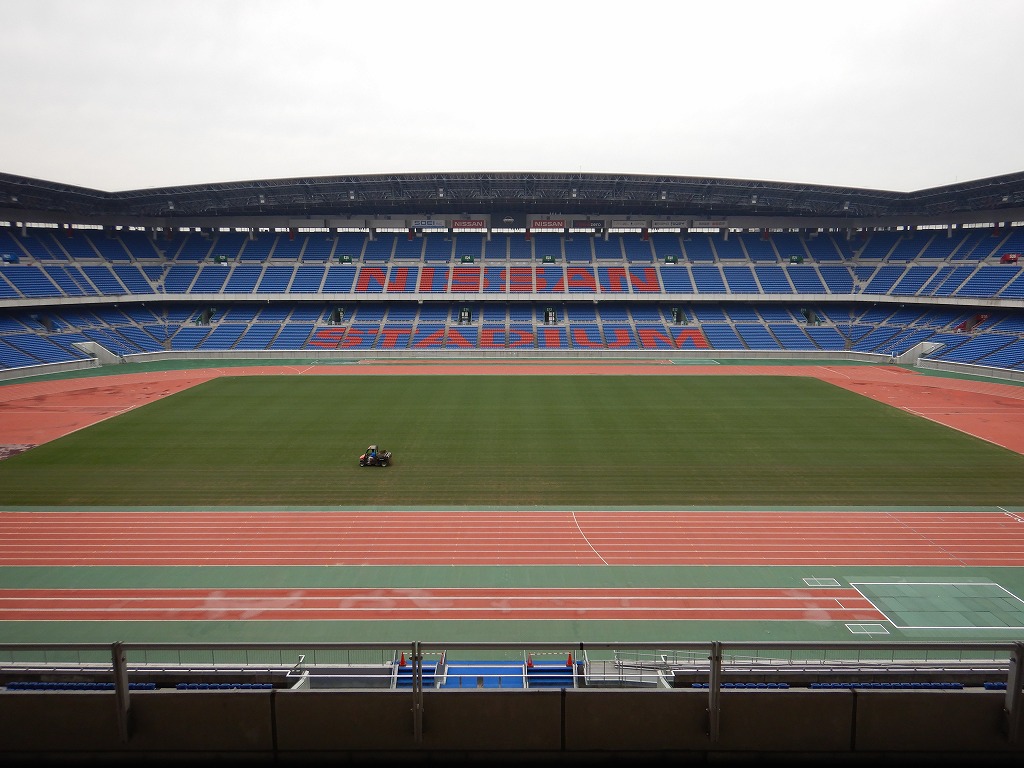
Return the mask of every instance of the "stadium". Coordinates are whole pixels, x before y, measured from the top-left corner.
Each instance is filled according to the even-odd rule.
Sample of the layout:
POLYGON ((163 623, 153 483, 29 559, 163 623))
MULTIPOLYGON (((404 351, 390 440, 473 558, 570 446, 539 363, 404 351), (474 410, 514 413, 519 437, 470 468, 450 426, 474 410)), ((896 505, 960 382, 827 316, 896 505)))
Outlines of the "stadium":
POLYGON ((736 179, 622 174, 494 172, 306 177, 108 192, 0 173, 0 488, 0 639, 4 753, 28 760, 474 761, 913 759, 1002 761, 1022 755, 1020 669, 1024 646, 1024 172, 908 192, 736 179), (359 467, 369 444, 392 451, 388 467, 359 467))

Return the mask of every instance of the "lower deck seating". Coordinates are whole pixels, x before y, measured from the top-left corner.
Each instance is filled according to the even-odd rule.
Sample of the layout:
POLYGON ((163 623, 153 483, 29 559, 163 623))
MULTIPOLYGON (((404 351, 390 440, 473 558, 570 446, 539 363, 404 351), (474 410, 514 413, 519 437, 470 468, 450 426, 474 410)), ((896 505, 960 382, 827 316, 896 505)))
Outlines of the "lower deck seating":
POLYGON ((153 303, 137 306, 64 306, 0 309, 0 370, 82 360, 88 355, 74 345, 92 341, 116 355, 129 356, 163 351, 358 350, 618 350, 641 351, 685 350, 834 352, 843 350, 898 356, 926 341, 938 346, 928 356, 940 360, 1017 370, 1024 366, 1024 312, 1010 309, 904 308, 891 304, 765 304, 646 302, 549 302, 542 300, 515 302, 352 302, 342 305, 318 301, 260 304, 238 302, 212 308, 209 304, 153 303))

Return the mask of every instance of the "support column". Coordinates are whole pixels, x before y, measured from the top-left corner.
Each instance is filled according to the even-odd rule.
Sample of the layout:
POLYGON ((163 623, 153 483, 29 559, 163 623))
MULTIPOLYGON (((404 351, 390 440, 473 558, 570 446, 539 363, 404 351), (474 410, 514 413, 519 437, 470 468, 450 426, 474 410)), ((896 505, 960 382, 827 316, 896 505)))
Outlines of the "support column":
POLYGON ((719 738, 720 718, 720 702, 722 653, 721 642, 715 641, 711 645, 709 676, 708 722, 709 726, 708 733, 711 743, 717 743, 719 738))
POLYGON ((131 736, 131 727, 129 689, 129 683, 126 657, 122 643, 119 641, 112 644, 112 665, 115 687, 119 737, 122 743, 127 743, 131 736))

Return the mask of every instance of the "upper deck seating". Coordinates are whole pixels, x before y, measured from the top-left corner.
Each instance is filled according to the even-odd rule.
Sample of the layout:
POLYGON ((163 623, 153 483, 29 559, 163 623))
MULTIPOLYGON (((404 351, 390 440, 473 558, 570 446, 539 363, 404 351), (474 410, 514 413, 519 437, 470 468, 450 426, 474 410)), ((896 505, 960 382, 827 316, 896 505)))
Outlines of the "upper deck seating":
POLYGON ((683 238, 683 244, 688 260, 695 263, 700 262, 715 262, 715 254, 711 244, 710 236, 706 233, 689 233, 687 237, 683 238))
POLYGON ((659 232, 650 234, 650 240, 656 259, 659 263, 664 263, 667 257, 674 257, 681 262, 683 255, 683 251, 681 242, 678 234, 674 233, 659 232))
POLYGON ((347 257, 354 263, 363 260, 362 256, 364 248, 369 241, 367 235, 361 233, 347 232, 338 233, 334 253, 335 258, 342 258, 347 257))
POLYGON ((622 239, 624 252, 629 263, 652 263, 654 260, 654 254, 649 240, 636 235, 619 235, 622 239))
POLYGON ((564 247, 565 259, 567 263, 591 263, 593 259, 591 244, 592 238, 585 235, 568 236, 565 240, 564 247))
POLYGON ((881 260, 886 258, 895 247, 901 236, 899 232, 880 231, 872 234, 861 247, 857 255, 861 261, 881 260))
POLYGON ((712 238, 712 244, 718 259, 723 262, 730 261, 747 261, 748 257, 738 236, 734 233, 731 237, 727 238, 723 237, 718 237, 712 238))
POLYGON ((598 237, 594 239, 593 243, 596 261, 624 261, 625 257, 621 239, 617 237, 610 237, 607 239, 598 237))
POLYGON ((978 228, 969 234, 962 245, 951 257, 954 261, 960 259, 977 262, 991 256, 1001 241, 987 228, 978 228))
POLYGON ((184 262, 198 262, 207 260, 214 245, 210 239, 201 233, 186 233, 183 237, 174 239, 168 243, 169 248, 173 247, 173 260, 184 262))
POLYGON ((301 252, 301 260, 306 263, 321 263, 326 262, 331 259, 335 244, 335 240, 333 236, 323 233, 310 233, 306 234, 303 248, 301 252))
POLYGON ((438 234, 423 235, 423 247, 422 260, 427 263, 447 263, 453 261, 453 253, 455 253, 454 261, 461 261, 463 255, 471 256, 476 260, 481 258, 481 246, 478 233, 475 243, 471 234, 460 234, 453 240, 438 234))
POLYGON ((915 260, 922 252, 933 235, 929 232, 913 231, 905 233, 897 240, 888 256, 888 262, 905 262, 915 260))
MULTIPOLYGON (((476 262, 484 257, 484 234, 476 232, 460 232, 453 237, 453 251, 455 260, 461 262, 463 256, 471 256, 476 262)), ((437 247, 441 257, 449 254, 444 245, 445 241, 442 239, 437 247)), ((436 236, 431 236, 426 249, 425 256, 430 252, 436 236)))
MULTIPOLYGON (((364 246, 362 260, 367 263, 385 263, 390 261, 392 257, 398 237, 395 233, 379 233, 372 239, 368 239, 364 246)), ((415 241, 422 247, 421 241, 415 241)))
POLYGON ((507 261, 509 257, 509 235, 506 233, 492 233, 490 239, 483 242, 483 258, 486 260, 507 261))
POLYGON ((211 252, 213 256, 223 255, 230 261, 265 263, 268 259, 275 242, 276 238, 268 236, 248 238, 240 233, 222 233, 211 252))
POLYGON ((306 243, 306 237, 289 233, 287 236, 279 234, 273 236, 274 241, 269 253, 269 259, 275 262, 295 262, 299 260, 302 250, 306 243))
MULTIPOLYGON (((394 261, 423 261, 424 241, 429 237, 439 238, 443 241, 447 239, 444 235, 426 235, 405 237, 394 235, 394 248, 391 257, 394 261)), ((371 253, 363 258, 368 261, 376 260, 371 253)), ((452 243, 448 242, 449 248, 452 243)))
MULTIPOLYGON (((800 235, 790 232, 770 233, 770 243, 783 262, 790 263, 793 258, 800 260, 812 260, 812 256, 806 247, 804 240, 800 235)), ((833 252, 833 259, 839 256, 833 252)))
POLYGON ((750 261, 757 263, 779 263, 778 255, 775 250, 775 245, 771 239, 767 239, 758 234, 745 232, 735 235, 741 243, 750 261))
POLYGON ((552 257, 556 263, 560 263, 564 261, 564 255, 562 246, 563 236, 552 233, 537 233, 532 235, 532 241, 534 253, 534 257, 536 261, 542 261, 546 257, 552 257))
POLYGON ((820 233, 815 237, 807 238, 807 249, 814 260, 819 262, 840 261, 851 261, 854 257, 853 243, 844 235, 839 235, 832 233, 820 233))
POLYGON ((508 255, 511 260, 522 261, 531 261, 534 257, 532 243, 521 236, 509 236, 507 243, 508 245, 508 255))

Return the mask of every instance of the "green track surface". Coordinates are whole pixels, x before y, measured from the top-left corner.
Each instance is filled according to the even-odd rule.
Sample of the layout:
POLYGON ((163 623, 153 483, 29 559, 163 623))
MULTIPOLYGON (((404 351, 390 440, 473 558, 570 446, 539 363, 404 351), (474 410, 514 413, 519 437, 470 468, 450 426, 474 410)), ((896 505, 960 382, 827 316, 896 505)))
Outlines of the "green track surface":
MULTIPOLYGON (((914 622, 916 608, 884 607, 900 627, 884 624, 884 634, 859 635, 839 621, 610 621, 606 620, 500 621, 357 621, 271 622, 261 620, 184 622, 0 622, 0 642, 284 642, 288 641, 347 642, 548 641, 633 642, 656 641, 845 641, 864 640, 963 641, 976 642, 1020 639, 1024 632, 1024 603, 1015 597, 1024 595, 1024 569, 936 567, 711 567, 707 566, 549 567, 318 567, 94 567, 64 568, 20 567, 0 569, 0 586, 7 588, 195 588, 224 589, 261 587, 299 591, 318 588, 421 589, 460 587, 654 588, 658 587, 769 588, 809 591, 804 578, 834 579, 844 588, 853 583, 972 583, 1007 592, 1005 600, 1018 607, 1003 608, 1008 627, 993 630, 981 616, 974 621, 984 629, 968 626, 938 629, 931 615, 914 622)), ((950 617, 976 610, 969 604, 941 606, 950 617)), ((950 619, 941 619, 938 624, 948 627, 950 619)))

